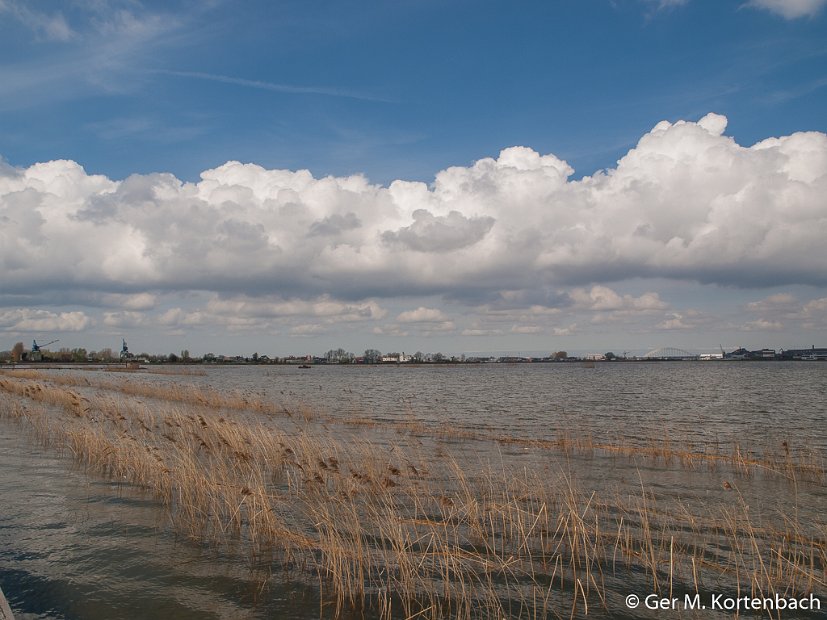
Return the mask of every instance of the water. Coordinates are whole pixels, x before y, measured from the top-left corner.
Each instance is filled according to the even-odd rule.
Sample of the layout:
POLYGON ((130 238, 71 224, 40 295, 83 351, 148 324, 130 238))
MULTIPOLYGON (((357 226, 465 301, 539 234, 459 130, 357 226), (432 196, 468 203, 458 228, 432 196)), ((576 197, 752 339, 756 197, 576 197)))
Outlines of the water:
POLYGON ((166 525, 166 514, 156 503, 128 486, 91 478, 73 468, 71 461, 21 438, 18 426, 0 419, 0 498, 0 582, 17 619, 125 619, 145 617, 182 619, 303 617, 318 618, 318 596, 306 586, 282 583, 276 592, 263 582, 263 575, 251 572, 246 556, 205 549, 171 535, 166 525))
POLYGON ((333 414, 360 414, 383 420, 396 420, 408 416, 434 424, 466 426, 539 439, 551 439, 563 429, 599 439, 633 441, 663 438, 664 434, 687 440, 753 443, 777 442, 804 443, 827 452, 827 364, 784 363, 666 362, 662 363, 604 363, 588 369, 578 364, 501 364, 438 366, 320 366, 304 371, 288 366, 224 368, 190 380, 219 388, 253 392, 290 408, 300 402, 333 414))
MULTIPOLYGON (((592 369, 573 364, 388 367, 315 367, 309 370, 278 366, 206 368, 205 376, 130 375, 130 379, 195 384, 252 394, 294 409, 298 402, 331 416, 367 416, 381 421, 420 420, 426 424, 538 439, 553 439, 566 432, 608 442, 645 443, 665 436, 699 444, 740 444, 773 451, 785 442, 794 449, 806 449, 823 463, 827 448, 827 363, 599 363, 592 369)), ((296 583, 253 570, 245 554, 206 549, 172 535, 164 509, 128 485, 100 480, 74 468, 69 457, 36 445, 20 426, 0 418, 0 583, 19 619, 178 618, 319 618, 319 598, 312 584, 296 583)), ((654 490, 677 497, 726 497, 716 476, 687 477, 681 469, 602 457, 573 462, 579 477, 593 485, 636 484, 636 477, 654 490)), ((823 484, 800 485, 791 497, 788 484, 773 477, 758 475, 740 482, 740 491, 757 512, 794 501, 811 512, 816 527, 824 527, 827 497, 823 484)), ((505 448, 520 458, 524 447, 505 448)))

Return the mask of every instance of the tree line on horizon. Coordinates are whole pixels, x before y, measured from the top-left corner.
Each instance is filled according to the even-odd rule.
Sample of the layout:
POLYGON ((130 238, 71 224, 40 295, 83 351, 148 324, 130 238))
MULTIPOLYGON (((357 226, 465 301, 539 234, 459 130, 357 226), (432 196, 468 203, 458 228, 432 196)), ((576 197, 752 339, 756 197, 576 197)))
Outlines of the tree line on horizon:
MULTIPOLYGON (((447 356, 440 352, 432 353, 424 353, 420 351, 410 355, 397 352, 384 353, 374 348, 366 349, 362 355, 357 355, 342 348, 328 350, 326 354, 320 357, 309 355, 291 355, 283 357, 272 357, 255 352, 250 356, 230 356, 207 353, 200 357, 192 356, 186 348, 179 353, 159 354, 140 353, 136 354, 129 354, 128 359, 143 361, 147 363, 247 363, 260 364, 299 363, 306 362, 336 364, 378 364, 391 362, 402 363, 462 363, 491 360, 490 357, 447 356)), ((17 342, 11 350, 0 352, 0 363, 17 363, 29 361, 42 361, 62 363, 110 363, 124 361, 124 357, 115 353, 111 348, 104 348, 98 351, 90 351, 82 347, 70 348, 64 347, 55 352, 45 348, 40 350, 40 357, 36 360, 31 356, 32 352, 25 349, 23 342, 17 342)), ((557 351, 542 359, 558 361, 569 359, 567 351, 557 351)), ((616 357, 613 353, 606 353, 606 360, 616 357)))

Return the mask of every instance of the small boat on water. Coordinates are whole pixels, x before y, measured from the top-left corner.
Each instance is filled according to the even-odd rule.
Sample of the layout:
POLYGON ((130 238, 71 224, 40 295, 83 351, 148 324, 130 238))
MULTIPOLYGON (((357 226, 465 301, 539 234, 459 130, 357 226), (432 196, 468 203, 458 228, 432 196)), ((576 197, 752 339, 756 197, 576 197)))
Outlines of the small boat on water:
POLYGON ((303 364, 298 366, 299 369, 310 369, 311 367, 311 366, 307 364, 303 364))

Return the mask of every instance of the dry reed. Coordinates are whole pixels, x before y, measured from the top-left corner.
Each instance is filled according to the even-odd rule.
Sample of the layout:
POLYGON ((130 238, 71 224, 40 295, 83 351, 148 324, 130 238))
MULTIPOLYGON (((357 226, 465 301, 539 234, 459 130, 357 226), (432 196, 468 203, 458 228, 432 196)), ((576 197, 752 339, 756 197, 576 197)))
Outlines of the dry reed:
MULTIPOLYGON (((631 591, 716 591, 765 596, 827 592, 827 527, 824 522, 801 521, 796 511, 773 516, 755 514, 739 491, 735 477, 727 501, 676 500, 659 496, 642 481, 617 491, 591 489, 577 480, 577 470, 562 463, 519 467, 503 456, 469 461, 440 448, 432 451, 414 442, 376 442, 365 431, 366 419, 330 420, 309 411, 289 416, 265 401, 188 386, 141 383, 18 371, 0 376, 0 390, 13 397, 0 401, 0 414, 26 424, 46 443, 69 451, 93 472, 144 487, 167 507, 173 527, 194 539, 217 545, 245 543, 254 557, 269 555, 299 578, 315 573, 336 614, 347 609, 370 610, 380 617, 441 618, 567 617, 615 609, 619 583, 631 591)), ((817 484, 824 471, 812 462, 795 461, 788 449, 775 460, 743 451, 699 453, 672 445, 615 446, 562 436, 556 441, 527 443, 549 460, 596 453, 669 462, 693 472, 698 462, 727 467, 735 475, 767 470, 799 484, 817 484)), ((436 441, 448 435, 468 441, 510 445, 509 439, 460 429, 432 428, 409 419, 401 421, 401 430, 436 441)))

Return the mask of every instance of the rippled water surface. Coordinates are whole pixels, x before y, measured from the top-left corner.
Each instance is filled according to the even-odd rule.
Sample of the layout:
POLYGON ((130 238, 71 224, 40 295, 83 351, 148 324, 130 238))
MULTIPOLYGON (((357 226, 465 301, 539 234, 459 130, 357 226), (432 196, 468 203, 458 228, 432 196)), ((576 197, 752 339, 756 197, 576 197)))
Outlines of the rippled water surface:
MULTIPOLYGON (((278 366, 205 368, 206 375, 141 375, 141 380, 206 385, 271 400, 292 409, 299 405, 333 416, 362 416, 384 421, 419 420, 427 425, 481 429, 496 435, 552 440, 565 432, 609 442, 642 443, 666 438, 710 444, 739 444, 773 450, 782 444, 805 448, 822 463, 827 453, 827 364, 815 363, 605 363, 589 369, 577 364, 448 366, 316 367, 309 370, 278 366)), ((19 618, 238 618, 319 617, 318 597, 313 588, 261 577, 243 554, 207 550, 171 535, 163 509, 130 486, 100 480, 76 469, 69 457, 39 446, 18 424, 0 419, 0 583, 19 618)), ((657 490, 678 496, 721 494, 720 481, 712 476, 689 480, 680 469, 594 458, 573 465, 590 484, 609 484, 637 477, 657 490)), ((823 522, 827 501, 823 484, 809 485, 788 499, 788 484, 757 475, 743 482, 743 495, 758 507, 778 501, 799 502, 823 522)))
POLYGON ((333 413, 355 413, 388 420, 411 416, 437 424, 448 423, 482 427, 533 438, 551 438, 562 429, 605 439, 674 438, 713 441, 765 441, 769 438, 805 443, 827 450, 827 363, 782 363, 666 362, 662 363, 601 363, 590 369, 578 364, 501 364, 438 366, 320 366, 307 370, 281 366, 251 368, 234 366, 191 379, 222 389, 238 389, 258 393, 292 408, 298 402, 333 413))
POLYGON ((188 541, 178 541, 165 526, 165 512, 154 502, 126 486, 95 479, 73 469, 71 459, 60 457, 19 437, 20 428, 0 419, 0 582, 17 619, 93 619, 166 618, 187 619, 222 618, 318 618, 318 598, 312 590, 300 587, 264 588, 262 574, 252 574, 246 557, 200 549, 188 541))

